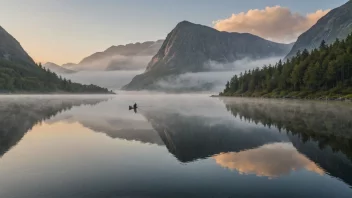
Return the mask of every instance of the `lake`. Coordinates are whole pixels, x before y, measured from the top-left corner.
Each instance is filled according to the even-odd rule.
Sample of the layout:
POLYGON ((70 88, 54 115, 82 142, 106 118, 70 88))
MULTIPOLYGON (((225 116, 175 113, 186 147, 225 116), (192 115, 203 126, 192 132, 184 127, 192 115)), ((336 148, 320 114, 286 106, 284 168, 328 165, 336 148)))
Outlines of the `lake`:
POLYGON ((205 94, 179 95, 136 92, 132 93, 120 93, 114 96, 0 96, 0 198, 64 198, 169 197, 295 197, 329 197, 352 198, 352 104, 343 102, 316 102, 308 101, 226 98, 212 98, 205 94), (129 111, 127 107, 135 102, 140 106, 137 112, 129 111))

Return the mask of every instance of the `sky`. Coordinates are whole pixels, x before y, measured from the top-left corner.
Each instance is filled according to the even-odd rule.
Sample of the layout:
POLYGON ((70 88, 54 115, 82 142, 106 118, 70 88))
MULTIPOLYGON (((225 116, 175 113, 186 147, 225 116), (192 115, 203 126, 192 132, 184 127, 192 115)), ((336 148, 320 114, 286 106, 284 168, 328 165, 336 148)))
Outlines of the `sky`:
POLYGON ((118 0, 0 0, 1 9, 0 16, 0 25, 16 38, 35 61, 43 63, 49 61, 61 64, 72 62, 77 63, 83 58, 95 52, 103 51, 109 47, 115 45, 164 39, 169 32, 182 20, 186 20, 196 23, 210 26, 222 31, 239 32, 249 32, 270 40, 287 43, 295 40, 299 34, 306 30, 331 9, 335 8, 347 2, 347 0, 223 0, 118 0))

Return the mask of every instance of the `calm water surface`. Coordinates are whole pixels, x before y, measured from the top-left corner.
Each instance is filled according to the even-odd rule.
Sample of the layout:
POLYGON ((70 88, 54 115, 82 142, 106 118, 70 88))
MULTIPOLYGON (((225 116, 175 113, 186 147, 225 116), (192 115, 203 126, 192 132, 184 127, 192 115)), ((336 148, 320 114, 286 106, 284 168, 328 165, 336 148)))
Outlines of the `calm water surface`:
POLYGON ((352 198, 352 106, 348 103, 335 103, 271 100, 222 98, 211 98, 206 95, 171 95, 134 93, 136 94, 122 94, 111 97, 99 96, 42 96, 0 97, 0 198, 99 198, 130 197, 306 197, 325 197, 352 198), (137 113, 128 110, 128 106, 137 101, 140 107, 137 113))

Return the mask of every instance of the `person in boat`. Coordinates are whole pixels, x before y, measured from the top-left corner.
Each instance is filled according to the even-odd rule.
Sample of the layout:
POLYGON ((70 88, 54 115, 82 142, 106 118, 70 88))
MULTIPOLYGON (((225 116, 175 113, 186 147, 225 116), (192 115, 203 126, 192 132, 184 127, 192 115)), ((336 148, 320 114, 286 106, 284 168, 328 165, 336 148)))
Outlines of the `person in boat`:
POLYGON ((136 103, 132 106, 129 106, 129 108, 130 110, 135 109, 139 108, 138 107, 136 103))
POLYGON ((129 110, 132 110, 133 109, 135 113, 137 113, 137 109, 138 107, 136 103, 132 106, 129 106, 129 110))

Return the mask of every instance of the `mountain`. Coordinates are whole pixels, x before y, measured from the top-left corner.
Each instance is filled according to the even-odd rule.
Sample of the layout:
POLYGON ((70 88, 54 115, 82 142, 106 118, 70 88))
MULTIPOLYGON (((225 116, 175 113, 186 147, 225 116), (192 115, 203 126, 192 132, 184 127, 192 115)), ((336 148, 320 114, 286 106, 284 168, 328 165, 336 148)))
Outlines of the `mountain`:
POLYGON ((0 92, 3 93, 33 92, 38 93, 58 92, 77 93, 112 93, 108 90, 94 85, 84 85, 76 83, 73 83, 69 80, 63 79, 53 72, 45 70, 41 65, 37 65, 21 46, 17 40, 8 33, 0 26, 0 92))
POLYGON ((0 26, 0 59, 2 59, 14 62, 21 64, 31 65, 35 65, 34 61, 33 60, 24 50, 21 46, 19 42, 4 29, 0 26))
POLYGON ((332 44, 337 38, 341 40, 346 38, 352 31, 352 1, 348 1, 347 3, 341 6, 330 11, 328 14, 323 17, 313 26, 307 31, 301 35, 299 37, 297 41, 290 52, 287 56, 288 59, 295 55, 299 50, 302 51, 306 49, 310 51, 313 49, 318 48, 323 40, 328 44, 332 44))
POLYGON ((44 64, 43 67, 50 70, 50 71, 54 72, 58 74, 65 74, 73 73, 77 72, 69 69, 67 69, 54 63, 48 62, 44 64))
POLYGON ((66 68, 72 67, 78 64, 72 63, 67 63, 60 66, 66 68))
POLYGON ((167 36, 160 49, 156 55, 152 59, 149 63, 146 70, 143 74, 136 76, 129 84, 124 87, 127 90, 155 89, 157 81, 167 76, 181 74, 188 72, 199 72, 209 70, 204 64, 210 61, 221 63, 230 63, 245 58, 258 59, 276 56, 284 56, 290 49, 290 45, 275 43, 247 33, 238 33, 220 32, 212 28, 205 26, 191 23, 187 21, 183 21, 178 24, 167 36))
POLYGON ((85 58, 77 64, 70 63, 62 65, 64 67, 73 70, 128 70, 135 70, 144 69, 152 57, 152 56, 156 54, 160 48, 164 40, 159 40, 157 41, 149 41, 141 43, 137 43, 124 45, 112 46, 102 52, 97 52, 85 58))
POLYGON ((91 55, 83 59, 79 64, 88 64, 95 61, 100 59, 117 55, 126 56, 131 56, 142 55, 151 56, 155 55, 161 46, 163 40, 159 40, 155 42, 149 41, 142 43, 137 42, 137 43, 132 44, 132 43, 125 45, 112 46, 107 49, 103 52, 98 52, 91 55))

